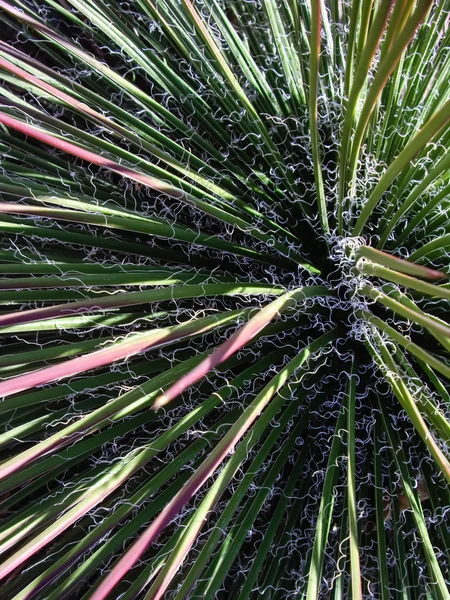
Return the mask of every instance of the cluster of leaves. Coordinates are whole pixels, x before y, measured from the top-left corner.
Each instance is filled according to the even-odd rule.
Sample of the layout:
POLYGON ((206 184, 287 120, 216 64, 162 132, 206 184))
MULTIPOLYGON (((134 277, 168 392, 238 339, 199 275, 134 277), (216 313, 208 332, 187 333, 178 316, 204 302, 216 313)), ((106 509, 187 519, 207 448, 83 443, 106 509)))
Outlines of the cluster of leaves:
POLYGON ((425 0, 251 0, 0 0, 0 152, 0 337, 0 419, 0 531, 2 599, 207 598, 401 599, 448 598, 450 539, 448 530, 450 411, 449 247, 450 35, 448 3, 425 0))

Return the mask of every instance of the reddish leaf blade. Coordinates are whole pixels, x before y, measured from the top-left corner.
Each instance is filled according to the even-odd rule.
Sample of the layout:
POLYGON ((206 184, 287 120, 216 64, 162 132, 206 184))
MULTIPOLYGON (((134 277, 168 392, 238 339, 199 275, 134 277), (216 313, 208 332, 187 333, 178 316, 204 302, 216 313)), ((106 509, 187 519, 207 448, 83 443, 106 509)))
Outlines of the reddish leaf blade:
POLYGON ((274 318, 291 304, 300 296, 305 296, 305 291, 301 290, 294 290, 275 300, 260 311, 243 326, 231 336, 231 338, 218 347, 212 355, 200 363, 199 365, 173 385, 156 400, 153 407, 156 411, 174 399, 192 385, 204 377, 212 370, 220 364, 238 351, 248 343, 271 322, 274 318))
POLYGON ((445 273, 420 265, 408 261, 379 250, 366 246, 361 246, 356 252, 356 260, 363 257, 368 259, 377 264, 388 267, 399 272, 414 276, 420 277, 426 279, 437 280, 449 277, 445 273))

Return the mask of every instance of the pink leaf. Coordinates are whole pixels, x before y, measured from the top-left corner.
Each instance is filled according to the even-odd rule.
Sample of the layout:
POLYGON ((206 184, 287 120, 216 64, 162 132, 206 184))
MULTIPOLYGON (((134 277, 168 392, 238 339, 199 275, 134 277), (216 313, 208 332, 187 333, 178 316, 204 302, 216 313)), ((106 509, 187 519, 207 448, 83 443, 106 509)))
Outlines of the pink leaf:
POLYGON ((145 174, 141 173, 72 143, 62 139, 39 128, 26 123, 0 112, 0 122, 7 126, 44 143, 99 166, 107 168, 121 175, 144 185, 148 186, 157 191, 165 193, 173 198, 181 198, 185 196, 184 192, 166 184, 145 174))
POLYGON ((210 371, 227 359, 248 343, 279 313, 285 308, 287 304, 299 290, 296 290, 280 297, 261 310, 242 327, 232 335, 229 339, 216 349, 212 355, 203 361, 195 368, 170 387, 167 391, 156 400, 153 406, 154 410, 157 410, 175 398, 189 387, 202 378, 210 371))
POLYGON ((356 258, 363 257, 381 265, 388 267, 399 272, 427 279, 436 280, 447 278, 445 273, 405 260, 385 252, 368 246, 361 246, 356 252, 356 258))

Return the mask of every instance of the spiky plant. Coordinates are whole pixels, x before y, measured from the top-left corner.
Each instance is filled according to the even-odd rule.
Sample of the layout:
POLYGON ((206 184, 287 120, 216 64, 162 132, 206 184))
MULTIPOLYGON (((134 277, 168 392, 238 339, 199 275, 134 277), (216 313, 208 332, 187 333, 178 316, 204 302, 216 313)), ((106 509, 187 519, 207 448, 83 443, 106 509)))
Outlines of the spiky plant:
POLYGON ((0 528, 2 599, 257 599, 315 598, 448 599, 450 537, 448 528, 450 371, 449 274, 450 58, 449 3, 426 0, 283 1, 279 0, 1 0, 0 68, 1 220, 0 259, 1 409, 0 528))

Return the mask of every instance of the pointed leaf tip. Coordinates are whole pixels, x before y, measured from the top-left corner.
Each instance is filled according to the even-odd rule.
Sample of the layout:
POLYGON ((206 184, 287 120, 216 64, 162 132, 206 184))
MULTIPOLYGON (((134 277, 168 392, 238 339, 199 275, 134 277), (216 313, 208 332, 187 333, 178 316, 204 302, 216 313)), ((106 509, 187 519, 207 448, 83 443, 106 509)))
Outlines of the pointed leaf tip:
POLYGON ((162 394, 161 396, 157 397, 151 408, 156 412, 157 411, 164 406, 171 400, 165 395, 167 394, 162 394))

